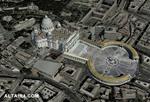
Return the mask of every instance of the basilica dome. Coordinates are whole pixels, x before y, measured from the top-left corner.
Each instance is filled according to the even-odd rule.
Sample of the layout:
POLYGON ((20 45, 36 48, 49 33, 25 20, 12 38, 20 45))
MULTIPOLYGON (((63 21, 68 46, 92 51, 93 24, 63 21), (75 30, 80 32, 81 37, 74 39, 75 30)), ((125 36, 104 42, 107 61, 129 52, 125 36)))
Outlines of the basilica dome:
POLYGON ((47 16, 45 16, 42 21, 41 27, 43 32, 48 33, 48 32, 52 32, 54 29, 53 23, 51 19, 47 16))

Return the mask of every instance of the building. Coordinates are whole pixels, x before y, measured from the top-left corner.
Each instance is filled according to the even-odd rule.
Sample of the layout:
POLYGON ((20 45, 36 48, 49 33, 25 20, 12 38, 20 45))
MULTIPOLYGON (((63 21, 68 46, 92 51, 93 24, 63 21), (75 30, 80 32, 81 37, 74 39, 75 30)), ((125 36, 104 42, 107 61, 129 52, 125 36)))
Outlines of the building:
POLYGON ((0 42, 1 44, 4 40, 4 34, 8 32, 4 29, 4 28, 0 22, 0 42))
POLYGON ((58 22, 57 21, 53 23, 51 19, 46 16, 45 16, 42 21, 41 28, 40 30, 40 27, 34 29, 34 30, 31 35, 32 35, 32 42, 36 44, 37 47, 41 48, 48 47, 48 48, 57 50, 62 51, 66 51, 68 50, 78 41, 79 37, 79 31, 73 31, 73 32, 68 30, 68 29, 61 27, 61 24, 58 22))
POLYGON ((150 29, 149 31, 150 27, 149 25, 146 31, 140 39, 136 46, 136 48, 142 52, 143 52, 148 55, 150 55, 149 51, 150 49, 150 45, 149 47, 150 43, 149 37, 150 35, 150 29))
MULTIPOLYGON (((54 80, 55 80, 60 83, 70 88, 78 87, 79 83, 81 83, 84 79, 83 75, 82 75, 84 71, 86 66, 84 66, 86 65, 82 63, 79 61, 71 59, 73 58, 68 58, 67 55, 64 55, 63 57, 64 59, 62 61, 64 65, 62 69, 57 75, 54 80), (79 79, 80 81, 80 82, 78 81, 79 79)), ((82 60, 81 58, 80 60, 82 60)))
POLYGON ((150 84, 148 82, 140 81, 142 80, 137 80, 136 79, 135 84, 145 88, 148 89, 150 88, 150 84))
POLYGON ((41 32, 38 28, 35 27, 33 32, 31 34, 32 39, 31 37, 33 43, 37 45, 36 46, 40 48, 44 47, 48 47, 48 44, 47 37, 46 33, 41 32))
MULTIPOLYGON (((150 15, 150 10, 149 6, 150 4, 149 0, 140 0, 141 2, 139 3, 143 3, 141 8, 140 9, 140 13, 148 15, 150 15)), ((136 0, 134 0, 134 1, 135 1, 136 0)))
POLYGON ((91 26, 95 26, 98 22, 103 22, 114 15, 116 10, 118 9, 117 2, 117 0, 99 0, 99 1, 96 5, 96 7, 94 7, 82 18, 81 22, 85 25, 91 26))
POLYGON ((0 90, 0 99, 5 93, 5 91, 1 89, 0 90))
POLYGON ((142 56, 143 60, 143 65, 146 66, 148 67, 146 68, 150 68, 150 57, 148 57, 148 56, 143 54, 142 56))
POLYGON ((48 77, 54 78, 56 74, 57 74, 59 70, 62 66, 62 63, 55 62, 42 60, 38 60, 39 61, 35 62, 35 65, 34 63, 33 68, 37 69, 41 75, 46 75, 48 77))
POLYGON ((101 84, 93 84, 91 79, 87 79, 85 83, 84 82, 83 86, 81 86, 80 92, 88 96, 93 98, 97 96, 96 95, 99 93, 100 85, 101 84))
POLYGON ((37 91, 36 89, 35 93, 38 93, 40 97, 36 99, 37 101, 37 102, 41 101, 39 102, 63 102, 63 101, 66 97, 65 93, 62 91, 51 85, 47 83, 43 83, 38 89, 37 87, 37 91))
POLYGON ((31 27, 35 24, 36 21, 35 18, 30 18, 32 19, 27 19, 24 21, 19 22, 19 24, 14 25, 14 29, 17 31, 18 31, 31 27))
POLYGON ((145 0, 132 0, 134 1, 130 2, 130 4, 128 8, 128 10, 133 12, 137 12, 143 4, 144 4, 145 0))
POLYGON ((21 84, 17 91, 20 91, 27 94, 30 93, 32 93, 44 82, 37 80, 24 79, 21 83, 21 84))

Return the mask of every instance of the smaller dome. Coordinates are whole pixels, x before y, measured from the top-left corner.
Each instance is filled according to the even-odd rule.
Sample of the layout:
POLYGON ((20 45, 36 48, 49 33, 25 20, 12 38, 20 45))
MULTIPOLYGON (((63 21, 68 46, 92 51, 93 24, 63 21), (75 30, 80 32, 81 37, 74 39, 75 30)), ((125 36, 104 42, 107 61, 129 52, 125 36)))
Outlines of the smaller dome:
POLYGON ((43 19, 42 21, 41 28, 42 26, 42 31, 48 33, 48 32, 52 32, 54 29, 53 23, 51 19, 46 15, 43 19))
POLYGON ((55 24, 56 29, 57 28, 61 28, 61 26, 60 22, 56 21, 55 24))

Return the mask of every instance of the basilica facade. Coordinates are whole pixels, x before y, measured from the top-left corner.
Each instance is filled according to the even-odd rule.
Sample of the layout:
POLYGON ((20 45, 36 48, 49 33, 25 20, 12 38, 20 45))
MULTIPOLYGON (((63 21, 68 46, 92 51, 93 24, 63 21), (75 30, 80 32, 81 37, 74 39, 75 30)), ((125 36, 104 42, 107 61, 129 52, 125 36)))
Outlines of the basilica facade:
POLYGON ((45 16, 42 21, 42 22, 39 27, 35 27, 34 30, 33 29, 31 36, 32 34, 32 42, 39 48, 48 48, 62 51, 66 51, 72 47, 79 39, 79 31, 70 31, 70 30, 63 27, 61 25, 57 20, 57 22, 53 22, 48 16, 45 16))

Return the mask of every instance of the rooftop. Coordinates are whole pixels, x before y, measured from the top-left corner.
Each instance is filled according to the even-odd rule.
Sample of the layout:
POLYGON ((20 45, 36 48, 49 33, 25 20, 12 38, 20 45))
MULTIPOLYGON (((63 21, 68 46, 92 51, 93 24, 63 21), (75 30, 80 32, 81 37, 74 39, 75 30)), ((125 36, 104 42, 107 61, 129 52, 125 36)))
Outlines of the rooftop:
POLYGON ((62 65, 62 63, 55 62, 42 60, 38 60, 34 65, 34 68, 38 69, 38 70, 51 76, 53 76, 57 73, 59 69, 62 65))

